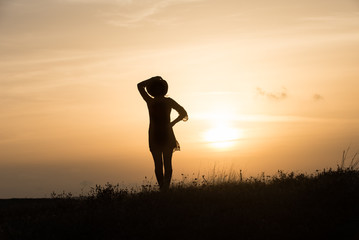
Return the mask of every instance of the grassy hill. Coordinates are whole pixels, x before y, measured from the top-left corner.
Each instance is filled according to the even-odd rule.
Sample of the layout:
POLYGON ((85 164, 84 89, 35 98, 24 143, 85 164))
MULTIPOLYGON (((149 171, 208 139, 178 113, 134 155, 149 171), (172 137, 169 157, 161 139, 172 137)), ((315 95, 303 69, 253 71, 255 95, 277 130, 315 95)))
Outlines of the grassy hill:
POLYGON ((237 178, 221 181, 208 180, 204 177, 186 182, 180 182, 173 186, 168 192, 162 193, 152 189, 152 186, 144 186, 141 191, 134 192, 128 189, 121 189, 116 185, 97 186, 87 196, 75 197, 65 194, 55 195, 48 199, 18 199, 0 200, 0 239, 143 239, 212 239, 216 238, 243 239, 359 239, 359 170, 339 168, 335 170, 324 170, 311 175, 278 172, 277 176, 243 179, 237 178))

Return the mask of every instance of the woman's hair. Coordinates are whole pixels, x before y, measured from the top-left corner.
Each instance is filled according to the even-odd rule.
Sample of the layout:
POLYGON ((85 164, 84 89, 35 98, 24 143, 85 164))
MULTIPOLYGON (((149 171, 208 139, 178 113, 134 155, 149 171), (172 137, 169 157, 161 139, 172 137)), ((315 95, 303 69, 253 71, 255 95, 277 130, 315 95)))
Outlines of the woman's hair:
POLYGON ((154 97, 163 96, 165 96, 166 95, 168 90, 168 86, 167 82, 160 77, 154 77, 153 76, 152 81, 146 88, 149 94, 154 97))

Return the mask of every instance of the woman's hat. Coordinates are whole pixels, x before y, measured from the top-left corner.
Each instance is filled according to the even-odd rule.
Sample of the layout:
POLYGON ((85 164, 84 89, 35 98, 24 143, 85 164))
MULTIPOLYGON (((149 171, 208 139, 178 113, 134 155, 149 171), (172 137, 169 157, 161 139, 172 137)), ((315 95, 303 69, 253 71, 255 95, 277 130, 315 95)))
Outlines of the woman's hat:
POLYGON ((167 82, 160 77, 154 77, 150 79, 152 80, 151 82, 146 88, 149 94, 153 96, 154 97, 160 96, 164 96, 166 95, 168 90, 168 86, 167 82))

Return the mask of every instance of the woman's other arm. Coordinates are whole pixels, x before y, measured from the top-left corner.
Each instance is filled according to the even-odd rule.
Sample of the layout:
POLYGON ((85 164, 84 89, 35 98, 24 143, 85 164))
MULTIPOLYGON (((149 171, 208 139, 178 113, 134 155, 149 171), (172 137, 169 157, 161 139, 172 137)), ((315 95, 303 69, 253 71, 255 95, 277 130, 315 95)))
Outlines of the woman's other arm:
POLYGON ((172 98, 171 100, 171 107, 176 110, 179 114, 177 118, 173 120, 170 124, 172 127, 177 123, 182 120, 185 121, 189 120, 188 119, 188 115, 185 109, 181 106, 175 101, 172 98))

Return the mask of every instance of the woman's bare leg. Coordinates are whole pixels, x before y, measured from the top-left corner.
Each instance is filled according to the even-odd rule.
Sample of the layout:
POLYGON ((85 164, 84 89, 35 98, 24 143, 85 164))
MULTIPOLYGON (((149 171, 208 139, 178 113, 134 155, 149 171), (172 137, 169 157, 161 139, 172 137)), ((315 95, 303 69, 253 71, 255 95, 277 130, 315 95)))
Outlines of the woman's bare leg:
POLYGON ((169 188, 172 176, 172 157, 173 151, 172 149, 168 151, 166 151, 163 153, 164 165, 165 172, 164 177, 164 187, 166 191, 169 188))
POLYGON ((164 184, 163 169, 162 153, 159 151, 153 151, 151 152, 154 160, 155 168, 155 173, 157 181, 160 187, 160 189, 162 189, 164 184))

